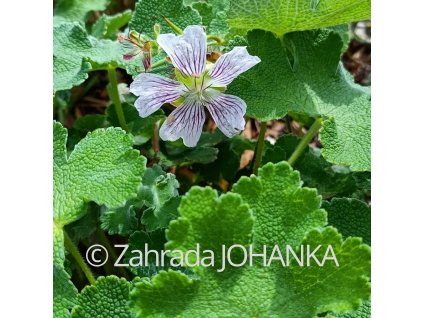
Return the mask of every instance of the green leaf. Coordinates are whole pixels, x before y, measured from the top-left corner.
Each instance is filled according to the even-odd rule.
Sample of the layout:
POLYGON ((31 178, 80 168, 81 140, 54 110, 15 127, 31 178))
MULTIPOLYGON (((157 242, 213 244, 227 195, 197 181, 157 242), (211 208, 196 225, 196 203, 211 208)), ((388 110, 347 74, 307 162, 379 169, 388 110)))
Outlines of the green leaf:
POLYGON ((152 36, 155 34, 153 28, 156 23, 161 26, 161 33, 174 33, 173 29, 166 24, 163 18, 166 17, 176 25, 182 29, 183 29, 189 25, 194 25, 201 24, 201 18, 197 11, 184 5, 182 0, 140 0, 136 5, 134 14, 129 24, 129 29, 152 36))
POLYGON ((351 313, 341 314, 329 315, 328 318, 370 318, 371 316, 371 305, 370 301, 366 301, 362 303, 362 304, 357 310, 351 313))
POLYGON ((57 4, 54 11, 55 16, 59 16, 65 20, 72 21, 79 21, 84 22, 87 15, 90 11, 101 11, 105 10, 110 2, 110 0, 60 0, 57 4))
POLYGON ((336 227, 344 237, 355 236, 362 237, 364 242, 370 245, 371 243, 371 218, 370 207, 365 203, 357 199, 339 198, 334 198, 329 202, 325 201, 322 206, 328 213, 328 223, 336 227))
POLYGON ((177 210, 180 200, 178 192, 179 184, 174 174, 164 172, 159 165, 157 165, 147 169, 144 175, 142 188, 140 188, 139 197, 143 199, 145 204, 148 208, 143 215, 141 221, 146 227, 147 232, 167 227, 170 221, 177 218, 178 214, 177 210))
POLYGON ((96 129, 105 127, 106 120, 106 116, 101 114, 89 114, 79 118, 74 122, 73 126, 74 128, 83 132, 87 133, 96 129))
POLYGON ((101 227, 103 230, 107 230, 110 235, 114 235, 116 234, 124 236, 128 235, 134 232, 138 227, 138 220, 135 209, 134 204, 135 199, 131 199, 133 200, 128 200, 125 206, 114 209, 104 211, 100 218, 101 223, 101 227))
POLYGON ((359 171, 370 170, 370 98, 369 89, 357 85, 339 62, 340 55, 343 45, 339 33, 328 30, 316 30, 318 31, 297 32, 288 34, 281 40, 269 32, 257 31, 248 33, 249 53, 260 57, 262 62, 234 81, 229 87, 229 93, 239 96, 244 99, 247 104, 247 114, 262 121, 281 118, 289 112, 305 113, 313 117, 321 116, 325 119, 320 136, 324 147, 322 153, 328 161, 337 164, 350 165, 352 170, 359 171))
POLYGON ((216 272, 216 267, 193 267, 197 278, 190 278, 185 274, 173 271, 161 272, 150 280, 146 279, 136 284, 130 296, 131 305, 140 317, 280 317, 282 312, 284 318, 310 318, 327 311, 346 312, 357 308, 363 299, 369 298, 370 249, 357 238, 349 238, 344 241, 333 227, 322 229, 326 222, 326 213, 320 209, 320 199, 312 189, 302 188, 298 172, 293 171, 287 163, 268 164, 259 170, 259 176, 243 177, 233 188, 234 193, 228 193, 218 197, 216 192, 209 188, 193 187, 182 200, 180 208, 180 218, 171 222, 167 235, 169 241, 165 247, 185 251, 196 248, 198 242, 202 250, 211 249, 221 258, 221 244, 232 245, 236 243, 245 245, 252 241, 255 252, 263 251, 263 244, 272 249, 275 243, 284 251, 285 245, 290 244, 298 251, 299 245, 323 246, 316 254, 320 260, 330 244, 341 266, 337 267, 334 262, 326 263, 321 267, 316 264, 302 267, 295 262, 284 268, 279 262, 264 267, 262 258, 256 258, 252 266, 233 267, 227 266, 223 273, 216 272))
POLYGON ((88 76, 88 72, 91 68, 91 66, 84 57, 85 56, 84 52, 90 50, 92 46, 88 39, 85 31, 82 26, 76 23, 63 23, 65 24, 55 25, 53 31, 53 73, 54 81, 53 90, 55 91, 69 89, 76 85, 81 84, 88 76))
MULTIPOLYGON (((146 160, 137 150, 133 150, 131 137, 119 128, 99 129, 89 133, 81 142, 76 145, 72 153, 68 157, 65 148, 67 135, 66 130, 60 123, 56 122, 53 125, 54 166, 53 170, 54 182, 53 188, 54 192, 53 208, 54 212, 54 235, 56 244, 61 244, 63 237, 61 230, 65 225, 77 220, 86 213, 87 202, 93 201, 100 205, 103 204, 109 207, 116 207, 124 204, 127 199, 135 197, 145 168, 146 160)), ((62 246, 57 247, 55 242, 55 253, 57 249, 57 260, 62 259, 62 246)))
POLYGON ((228 16, 228 20, 231 28, 246 29, 260 29, 272 32, 280 36, 293 31, 309 30, 348 23, 354 21, 364 20, 370 18, 370 0, 322 0, 300 1, 278 0, 265 1, 245 0, 230 0, 230 8, 228 16))
POLYGON ((108 318, 112 317, 127 318, 132 318, 133 316, 128 305, 129 293, 131 284, 124 279, 113 276, 99 277, 96 281, 95 285, 85 287, 77 298, 77 304, 72 311, 71 318, 108 318))
POLYGON ((54 80, 53 91, 69 89, 76 85, 81 84, 88 76, 88 71, 94 70, 105 69, 109 67, 119 67, 123 68, 130 67, 136 62, 127 62, 123 61, 124 48, 116 41, 105 39, 100 40, 92 36, 88 35, 85 29, 81 24, 73 22, 58 23, 54 25, 53 34, 53 70, 54 80))
POLYGON ((100 39, 103 38, 115 40, 120 29, 126 25, 127 25, 130 20, 132 16, 132 10, 126 10, 111 16, 107 15, 102 15, 94 24, 91 31, 91 35, 92 35, 100 39))
POLYGON ((70 317, 70 309, 76 304, 77 300, 77 294, 78 292, 76 288, 70 280, 70 276, 69 275, 62 266, 57 265, 53 265, 53 314, 54 318, 66 318, 70 317))

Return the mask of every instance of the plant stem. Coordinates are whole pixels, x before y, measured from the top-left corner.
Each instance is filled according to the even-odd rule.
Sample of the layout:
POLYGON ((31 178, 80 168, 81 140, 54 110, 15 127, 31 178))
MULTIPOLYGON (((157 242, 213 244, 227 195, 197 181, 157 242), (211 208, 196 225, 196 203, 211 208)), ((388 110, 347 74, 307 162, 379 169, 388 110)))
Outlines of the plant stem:
POLYGON ((165 59, 161 59, 163 60, 160 60, 156 62, 151 65, 151 69, 153 69, 157 67, 161 66, 167 63, 167 60, 165 59))
POLYGON ((265 134, 267 127, 267 122, 264 121, 260 123, 260 128, 259 135, 255 152, 255 158, 253 168, 253 174, 257 175, 258 169, 260 166, 262 158, 262 154, 264 146, 264 142, 265 134))
POLYGON ((207 36, 208 41, 209 40, 213 40, 219 45, 221 45, 223 43, 223 39, 217 36, 211 35, 207 36))
POLYGON ((168 18, 164 17, 165 22, 179 35, 183 34, 183 31, 171 21, 168 18))
POLYGON ((321 118, 317 118, 301 141, 296 148, 288 160, 288 163, 292 166, 294 165, 297 160, 305 150, 308 146, 309 142, 310 142, 321 127, 322 123, 322 119, 321 118))
MULTIPOLYGON (((102 245, 104 246, 109 253, 110 254, 110 258, 113 262, 113 265, 117 260, 118 258, 113 247, 111 245, 108 239, 104 233, 101 229, 97 228, 96 233, 97 231, 97 237, 102 245)), ((131 279, 128 276, 126 271, 122 267, 118 267, 118 270, 121 275, 129 280, 131 279)))
POLYGON ((66 231, 63 230, 64 234, 64 241, 65 247, 67 250, 72 256, 85 275, 87 279, 91 285, 95 284, 96 281, 90 269, 82 257, 77 247, 73 242, 69 236, 66 231))
POLYGON ((127 132, 129 131, 125 118, 118 90, 118 86, 116 73, 116 69, 113 67, 109 66, 108 68, 109 86, 109 96, 115 106, 115 108, 119 122, 120 126, 127 132))

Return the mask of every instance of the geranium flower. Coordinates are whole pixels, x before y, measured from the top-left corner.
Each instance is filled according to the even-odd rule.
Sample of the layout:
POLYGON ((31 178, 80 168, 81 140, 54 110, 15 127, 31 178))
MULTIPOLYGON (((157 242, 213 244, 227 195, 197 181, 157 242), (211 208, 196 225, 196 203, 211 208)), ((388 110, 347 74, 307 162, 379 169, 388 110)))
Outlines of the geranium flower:
POLYGON ((158 36, 157 42, 167 54, 175 67, 176 81, 156 74, 144 73, 137 76, 130 86, 130 91, 139 97, 135 103, 141 117, 146 117, 158 110, 164 103, 170 103, 177 107, 169 116, 160 129, 160 137, 164 140, 174 141, 181 137, 186 146, 194 147, 199 140, 205 119, 205 108, 207 108, 218 127, 226 136, 231 137, 243 130, 245 125, 244 117, 246 110, 246 105, 244 101, 236 96, 224 94, 227 85, 231 83, 236 77, 261 61, 258 57, 249 55, 245 47, 237 47, 219 57, 215 64, 207 63, 206 57, 207 51, 207 38, 202 26, 188 26, 184 31, 183 35, 177 36, 173 34, 163 34, 158 36))

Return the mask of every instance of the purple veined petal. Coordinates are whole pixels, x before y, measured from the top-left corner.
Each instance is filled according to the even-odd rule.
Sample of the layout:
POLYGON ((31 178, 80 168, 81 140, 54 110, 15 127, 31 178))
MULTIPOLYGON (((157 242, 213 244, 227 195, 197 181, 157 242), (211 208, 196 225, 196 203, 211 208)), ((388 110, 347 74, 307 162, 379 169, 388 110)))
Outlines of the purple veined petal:
POLYGON ((218 127, 226 136, 231 137, 241 132, 245 127, 245 123, 244 116, 246 112, 246 103, 240 98, 236 96, 219 93, 214 93, 207 98, 207 102, 205 104, 211 115, 218 127))
POLYGON ((184 86, 178 82, 152 73, 140 73, 130 85, 130 92, 139 97, 134 104, 142 118, 146 117, 158 110, 163 104, 175 101, 179 98, 184 91, 184 86))
POLYGON ((207 40, 205 32, 201 26, 188 26, 184 31, 184 35, 176 36, 173 34, 162 34, 158 36, 157 41, 170 58, 174 66, 185 76, 195 76, 199 77, 204 71, 206 64, 206 56, 207 40))
POLYGON ((257 64, 261 61, 259 57, 250 55, 245 47, 235 47, 229 52, 224 54, 220 57, 213 66, 208 75, 212 78, 211 82, 212 86, 226 86, 234 80, 238 76, 242 73, 248 70, 257 64))
POLYGON ((204 107, 198 99, 192 98, 187 98, 183 104, 175 109, 169 116, 161 127, 159 133, 161 139, 165 140, 174 141, 180 138, 182 138, 186 147, 195 147, 200 137, 205 119, 205 114, 204 107))

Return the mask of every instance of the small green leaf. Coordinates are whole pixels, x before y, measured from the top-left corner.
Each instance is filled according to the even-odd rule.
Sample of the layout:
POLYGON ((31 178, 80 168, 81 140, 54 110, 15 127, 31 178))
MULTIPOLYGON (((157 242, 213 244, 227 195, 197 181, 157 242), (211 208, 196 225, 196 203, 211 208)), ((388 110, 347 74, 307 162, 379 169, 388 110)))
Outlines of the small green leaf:
POLYGON ((96 281, 95 285, 85 287, 77 298, 77 304, 72 311, 71 318, 109 318, 113 317, 126 318, 133 318, 128 304, 129 292, 131 284, 124 279, 113 276, 99 277, 96 281))
POLYGON ((122 12, 111 16, 107 15, 102 15, 94 24, 91 31, 91 35, 96 37, 100 39, 102 38, 115 40, 121 28, 128 24, 132 16, 132 10, 126 10, 122 12))
POLYGON ((277 38, 272 33, 261 31, 253 31, 248 34, 249 53, 260 57, 262 62, 238 78, 229 87, 228 92, 243 98, 247 104, 247 114, 263 121, 281 118, 289 112, 304 113, 312 117, 323 116, 323 128, 320 135, 323 146, 322 154, 329 162, 342 165, 350 165, 352 170, 357 171, 370 170, 370 96, 368 88, 357 85, 340 63, 340 56, 343 44, 338 32, 327 30, 316 31, 298 32, 287 34, 283 39, 277 38))
POLYGON ((246 29, 260 29, 273 32, 279 36, 281 36, 289 32, 315 29, 357 21, 368 19, 370 18, 370 0, 320 0, 300 1, 278 0, 267 1, 245 0, 230 0, 230 8, 228 16, 228 20, 231 28, 246 29))
POLYGON ((71 21, 77 21, 84 22, 88 13, 91 11, 101 11, 105 10, 110 2, 110 0, 60 0, 57 4, 54 10, 54 14, 66 20, 71 21))
POLYGON ((62 266, 58 265, 53 265, 53 314, 54 318, 66 318, 70 317, 70 309, 76 304, 77 300, 77 295, 78 291, 71 281, 69 275, 62 266))
POLYGON ((370 301, 364 301, 360 307, 355 311, 351 313, 330 315, 326 317, 330 318, 371 318, 371 305, 370 301))
POLYGON ((355 199, 341 198, 334 198, 329 202, 325 201, 322 206, 328 213, 328 223, 336 227, 344 237, 356 236, 361 237, 366 244, 371 244, 371 218, 370 207, 364 202, 355 199))
POLYGON ((184 5, 182 0, 139 0, 135 7, 135 11, 129 25, 129 29, 135 31, 153 36, 154 32, 153 28, 155 24, 159 24, 161 27, 161 33, 174 33, 174 30, 166 24, 163 18, 167 18, 181 29, 183 29, 189 25, 201 24, 201 18, 197 11, 184 5))

